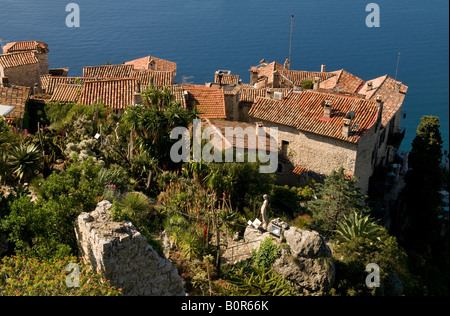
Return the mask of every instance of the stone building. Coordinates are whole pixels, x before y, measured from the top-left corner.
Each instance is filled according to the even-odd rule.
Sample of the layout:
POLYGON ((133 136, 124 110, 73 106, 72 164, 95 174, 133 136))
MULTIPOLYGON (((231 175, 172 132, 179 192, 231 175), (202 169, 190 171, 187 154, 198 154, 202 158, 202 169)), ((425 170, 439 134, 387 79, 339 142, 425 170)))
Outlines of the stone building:
POLYGON ((278 127, 278 143, 280 156, 278 174, 280 182, 293 185, 298 185, 302 174, 307 173, 312 177, 326 176, 340 167, 344 167, 348 175, 357 177, 359 185, 363 192, 367 192, 369 187, 369 180, 377 163, 377 154, 379 156, 381 136, 386 130, 386 123, 392 121, 396 113, 389 110, 381 95, 375 100, 324 91, 305 90, 300 92, 292 91, 280 100, 258 97, 248 114, 254 122, 260 122, 266 127, 278 127))
POLYGON ((177 72, 177 64, 174 62, 155 57, 151 56, 147 56, 141 58, 130 61, 123 63, 126 65, 133 65, 134 69, 144 70, 165 71, 169 71, 173 73, 173 77, 175 77, 177 72))
POLYGON ((26 51, 24 52, 18 52, 3 54, 0 55, 0 77, 3 81, 7 81, 11 85, 25 86, 33 89, 32 93, 40 92, 41 88, 40 75, 40 64, 38 59, 33 51, 26 51))
POLYGON ((3 52, 4 54, 24 52, 33 52, 39 63, 39 67, 40 75, 44 75, 49 73, 49 66, 48 59, 47 55, 49 51, 49 47, 46 43, 37 41, 24 41, 20 42, 14 42, 6 44, 3 48, 3 52))

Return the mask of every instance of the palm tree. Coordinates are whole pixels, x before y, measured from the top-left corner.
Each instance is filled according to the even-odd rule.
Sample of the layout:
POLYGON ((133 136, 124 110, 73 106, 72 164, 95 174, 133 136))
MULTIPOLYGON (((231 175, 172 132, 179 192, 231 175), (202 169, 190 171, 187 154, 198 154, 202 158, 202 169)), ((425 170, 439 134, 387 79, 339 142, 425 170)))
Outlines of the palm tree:
POLYGON ((7 161, 12 171, 20 181, 27 181, 40 169, 40 165, 41 155, 38 146, 34 145, 27 145, 19 144, 21 145, 14 146, 9 150, 8 155, 7 161))
POLYGON ((370 241, 374 241, 379 240, 383 233, 382 227, 373 222, 368 215, 366 216, 358 212, 354 211, 352 213, 344 217, 341 221, 337 223, 337 228, 335 231, 337 235, 337 241, 341 243, 349 242, 358 238, 363 239, 367 239, 370 241))

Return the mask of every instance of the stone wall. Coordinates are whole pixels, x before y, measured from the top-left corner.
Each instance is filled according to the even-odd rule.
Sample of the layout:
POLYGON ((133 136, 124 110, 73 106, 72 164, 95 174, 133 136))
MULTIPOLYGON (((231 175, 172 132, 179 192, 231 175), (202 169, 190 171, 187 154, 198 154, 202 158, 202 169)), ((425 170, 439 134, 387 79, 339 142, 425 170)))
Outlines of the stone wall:
POLYGON ((90 262, 94 269, 110 281, 112 285, 123 290, 123 294, 129 296, 184 296, 185 292, 176 267, 167 259, 155 251, 147 242, 146 238, 138 232, 131 222, 113 222, 107 213, 112 205, 107 201, 101 201, 92 213, 83 213, 76 219, 75 228, 79 249, 83 257, 90 262))
POLYGON ((41 90, 40 71, 40 63, 36 63, 32 64, 20 66, 4 69, 1 75, 8 77, 9 83, 11 85, 16 85, 34 88, 34 87, 37 82, 39 91, 41 90))

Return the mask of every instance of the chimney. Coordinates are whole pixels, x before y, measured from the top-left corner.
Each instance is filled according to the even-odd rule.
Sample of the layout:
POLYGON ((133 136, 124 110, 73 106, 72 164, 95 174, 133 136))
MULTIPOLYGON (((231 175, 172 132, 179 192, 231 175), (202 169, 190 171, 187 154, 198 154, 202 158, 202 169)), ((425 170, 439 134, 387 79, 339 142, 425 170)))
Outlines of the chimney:
POLYGON ((35 83, 33 87, 33 95, 35 95, 39 94, 39 89, 38 85, 39 87, 38 83, 35 83))
POLYGON ((219 82, 218 81, 220 88, 222 85, 223 74, 222 73, 218 73, 217 76, 218 76, 218 80, 219 82))
POLYGON ((262 67, 267 66, 267 61, 264 59, 263 58, 260 62, 260 64, 262 67))
POLYGON ((284 69, 286 70, 290 70, 290 63, 289 59, 286 59, 284 65, 284 69))
POLYGON ((318 90, 320 87, 320 78, 318 77, 314 77, 313 82, 313 88, 314 90, 318 90))
POLYGON ((281 92, 274 92, 273 95, 273 99, 278 101, 282 101, 283 99, 283 93, 281 92))
POLYGON ((133 97, 132 105, 137 106, 135 105, 141 104, 143 103, 143 99, 140 92, 140 85, 138 85, 137 90, 134 92, 133 97))
POLYGON ((343 122, 343 126, 342 135, 345 139, 346 138, 350 137, 351 133, 351 130, 352 120, 347 118, 344 118, 343 122))
POLYGON ((273 91, 274 90, 268 89, 267 88, 266 94, 266 98, 273 99, 274 96, 273 91))
POLYGON ((257 136, 261 135, 265 135, 263 134, 264 132, 264 124, 260 122, 256 122, 255 125, 256 125, 255 128, 255 133, 257 136))
POLYGON ((370 82, 367 82, 367 90, 369 91, 373 89, 373 84, 370 80, 370 82))
POLYGON ((344 138, 347 138, 351 136, 352 130, 352 123, 355 116, 355 112, 353 111, 348 111, 343 120, 343 124, 342 135, 344 138))
POLYGON ((322 73, 326 72, 326 65, 323 65, 322 63, 321 67, 321 71, 322 73))
POLYGON ((4 76, 6 77, 1 77, 0 84, 0 86, 5 87, 9 87, 9 81, 8 77, 4 76))
POLYGON ((381 95, 377 95, 376 99, 377 107, 379 111, 378 118, 378 120, 381 120, 382 115, 383 111, 383 104, 382 97, 381 95))
POLYGON ((250 85, 255 85, 258 81, 258 71, 252 70, 251 69, 250 80, 250 85))
POLYGON ((331 118, 332 104, 331 100, 324 100, 323 103, 324 112, 323 115, 324 118, 331 118))
POLYGON ((272 87, 275 88, 280 88, 280 75, 277 70, 276 72, 273 73, 273 80, 272 87))

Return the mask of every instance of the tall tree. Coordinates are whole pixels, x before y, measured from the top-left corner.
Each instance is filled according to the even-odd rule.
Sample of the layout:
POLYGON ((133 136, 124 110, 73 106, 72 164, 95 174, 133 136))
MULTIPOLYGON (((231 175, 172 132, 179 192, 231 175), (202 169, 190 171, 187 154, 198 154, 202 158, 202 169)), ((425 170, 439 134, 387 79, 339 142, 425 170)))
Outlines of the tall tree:
POLYGON ((326 178, 323 184, 318 184, 318 199, 313 202, 309 207, 309 208, 313 215, 314 220, 317 224, 322 234, 330 236, 336 228, 338 223, 344 216, 348 215, 353 211, 355 211, 362 214, 368 211, 364 204, 365 196, 361 194, 359 189, 356 185, 357 181, 355 178, 350 179, 346 179, 345 171, 343 167, 333 171, 330 176, 326 178))
POLYGON ((434 116, 423 116, 417 130, 417 134, 412 143, 412 147, 409 157, 409 170, 405 177, 405 188, 400 197, 399 206, 393 222, 393 233, 398 235, 409 255, 412 270, 423 277, 424 284, 436 290, 440 287, 441 280, 448 279, 448 261, 446 265, 444 260, 448 260, 448 244, 441 236, 442 224, 439 218, 439 207, 442 198, 439 192, 442 187, 442 173, 441 169, 442 151, 442 140, 439 128, 439 118, 434 116), (446 270, 444 274, 442 268, 446 270))

